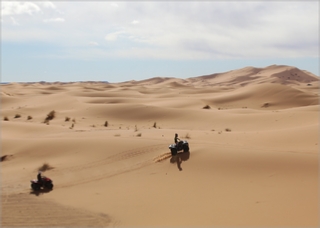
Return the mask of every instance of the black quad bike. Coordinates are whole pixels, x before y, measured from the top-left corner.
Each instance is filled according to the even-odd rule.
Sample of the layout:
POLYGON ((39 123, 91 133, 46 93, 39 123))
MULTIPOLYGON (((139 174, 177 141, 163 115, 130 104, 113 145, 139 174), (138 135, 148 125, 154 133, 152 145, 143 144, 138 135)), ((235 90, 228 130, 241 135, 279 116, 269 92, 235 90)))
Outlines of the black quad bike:
POLYGON ((42 175, 42 179, 41 183, 36 179, 30 181, 31 183, 31 188, 35 191, 40 191, 41 189, 48 190, 52 190, 53 188, 53 184, 51 179, 47 177, 43 176, 42 175))
POLYGON ((187 152, 189 152, 189 145, 187 141, 186 140, 182 140, 177 143, 178 144, 173 144, 169 145, 169 148, 173 157, 175 155, 180 151, 187 152))

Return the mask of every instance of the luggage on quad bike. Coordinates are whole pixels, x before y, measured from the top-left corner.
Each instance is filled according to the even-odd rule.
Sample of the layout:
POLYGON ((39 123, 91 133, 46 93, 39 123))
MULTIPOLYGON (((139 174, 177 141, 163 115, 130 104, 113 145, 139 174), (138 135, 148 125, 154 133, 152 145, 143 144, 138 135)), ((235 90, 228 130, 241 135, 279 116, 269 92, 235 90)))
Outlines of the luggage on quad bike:
POLYGON ((37 180, 35 179, 30 181, 31 183, 31 188, 35 191, 40 191, 41 189, 52 190, 53 188, 53 184, 51 179, 47 177, 43 176, 42 179, 41 183, 37 180))
POLYGON ((178 144, 173 144, 169 145, 169 150, 170 148, 171 154, 172 156, 176 155, 179 151, 188 152, 189 152, 189 145, 187 141, 186 140, 182 140, 177 143, 178 144))

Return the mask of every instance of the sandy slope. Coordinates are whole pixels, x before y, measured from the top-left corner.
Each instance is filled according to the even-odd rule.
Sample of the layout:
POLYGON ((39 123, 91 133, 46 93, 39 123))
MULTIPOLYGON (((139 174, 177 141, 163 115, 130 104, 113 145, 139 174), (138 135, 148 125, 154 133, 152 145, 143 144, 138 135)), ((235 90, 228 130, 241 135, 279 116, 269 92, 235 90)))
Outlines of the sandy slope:
POLYGON ((95 82, 69 83, 32 83, 28 84, 14 83, 1 86, 1 166, 2 226, 112 226, 116 227, 141 226, 225 226, 284 227, 319 227, 319 153, 319 78, 293 67, 273 65, 265 68, 249 67, 224 73, 187 79, 165 78, 159 77, 141 81, 131 81, 113 84, 95 82), (37 170, 44 162, 53 167, 43 173, 53 179, 55 186, 53 191, 36 194, 30 191, 29 180, 36 177, 37 170), (168 147, 175 133, 190 142, 190 153, 182 153, 172 158, 168 147), (42 123, 51 110, 56 110, 56 117, 47 124, 42 123), (22 117, 14 118, 18 113, 22 117), (204 109, 207 104, 210 108, 204 109))

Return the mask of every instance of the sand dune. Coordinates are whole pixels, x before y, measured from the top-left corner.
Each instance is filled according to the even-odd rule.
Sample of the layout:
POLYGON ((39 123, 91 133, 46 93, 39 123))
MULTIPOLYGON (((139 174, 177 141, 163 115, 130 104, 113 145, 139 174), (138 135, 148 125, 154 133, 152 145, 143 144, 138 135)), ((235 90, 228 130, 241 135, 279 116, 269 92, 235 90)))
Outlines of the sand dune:
POLYGON ((103 226, 124 227, 142 226, 241 227, 319 227, 319 153, 319 78, 309 72, 290 66, 273 65, 265 68, 248 67, 227 72, 184 79, 157 77, 145 80, 116 83, 97 82, 13 83, 1 85, 1 198, 2 202, 1 225, 5 227, 18 226, 91 226, 99 227, 103 226), (42 191, 36 194, 30 190, 30 179, 35 179, 38 169, 45 163, 52 167, 43 173, 54 180, 54 191, 42 191), (175 133, 190 143, 190 152, 172 157, 168 147, 172 142, 175 133), (43 122, 53 109, 55 114, 53 119, 43 122))

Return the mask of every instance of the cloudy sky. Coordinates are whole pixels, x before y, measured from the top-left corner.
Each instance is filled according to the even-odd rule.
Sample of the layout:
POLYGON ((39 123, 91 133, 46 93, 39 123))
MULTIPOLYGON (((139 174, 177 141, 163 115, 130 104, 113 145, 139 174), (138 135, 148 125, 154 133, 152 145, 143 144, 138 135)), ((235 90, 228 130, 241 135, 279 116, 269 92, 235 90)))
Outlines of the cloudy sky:
POLYGON ((1 1, 1 82, 67 81, 100 81, 119 82, 131 80, 140 80, 153 77, 169 77, 186 78, 208 74, 224 72, 249 66, 264 67, 275 64, 280 65, 291 65, 311 72, 319 76, 319 1, 187 1, 92 1, 1 1))

